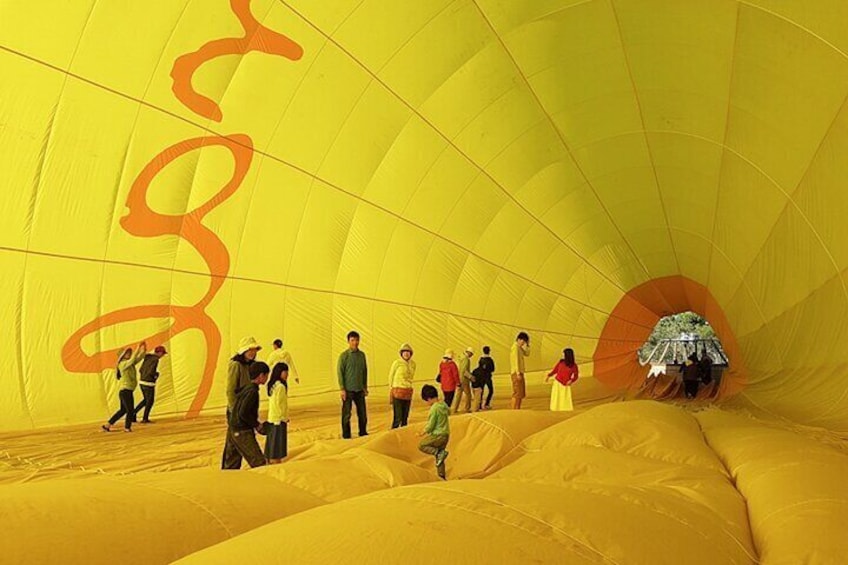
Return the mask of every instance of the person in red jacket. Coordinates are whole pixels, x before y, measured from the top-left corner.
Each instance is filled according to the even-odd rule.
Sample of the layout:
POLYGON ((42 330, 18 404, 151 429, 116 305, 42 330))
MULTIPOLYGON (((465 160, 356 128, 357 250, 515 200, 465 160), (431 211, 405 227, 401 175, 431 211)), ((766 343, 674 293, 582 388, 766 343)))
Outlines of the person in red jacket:
POLYGON ((579 377, 579 370, 575 360, 573 349, 568 348, 563 351, 563 357, 556 365, 546 378, 546 382, 550 381, 551 377, 555 377, 555 381, 552 385, 550 404, 550 411, 569 411, 573 410, 573 406, 571 392, 571 386, 579 377))
POLYGON ((447 349, 440 364, 439 371, 439 380, 443 394, 445 403, 449 408, 452 404, 456 390, 460 383, 460 377, 458 368, 456 364, 453 360, 454 355, 453 350, 447 349))

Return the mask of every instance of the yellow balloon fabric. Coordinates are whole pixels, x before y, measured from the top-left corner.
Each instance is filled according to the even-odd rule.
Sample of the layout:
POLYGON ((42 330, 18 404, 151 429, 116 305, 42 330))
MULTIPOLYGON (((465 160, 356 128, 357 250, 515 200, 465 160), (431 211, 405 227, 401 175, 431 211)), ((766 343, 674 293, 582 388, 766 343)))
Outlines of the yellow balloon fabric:
POLYGON ((15 429, 101 420, 117 403, 111 372, 118 348, 144 340, 168 345, 158 409, 189 416, 222 408, 225 362, 243 336, 254 336, 267 346, 278 336, 295 355, 308 394, 335 388, 334 364, 348 330, 358 329, 380 386, 400 343, 411 342, 417 357, 435 363, 446 346, 490 344, 502 361, 517 330, 528 330, 534 338, 530 366, 545 369, 565 345, 576 347, 583 375, 591 375, 604 340, 617 343, 626 364, 659 315, 698 304, 675 303, 655 281, 670 277, 702 286, 726 319, 723 338, 738 341, 736 384, 747 401, 771 412, 839 430, 848 430, 848 389, 845 385, 848 244, 841 150, 847 142, 848 45, 839 25, 847 15, 843 2, 552 0, 527 3, 501 0, 411 2, 270 0, 40 3, 2 0, 0 9, 0 116, 0 170, 4 170, 0 207, 0 310, 2 317, 0 429, 15 429), (651 288, 660 311, 644 302, 618 317, 614 309, 642 284, 651 288), (629 340, 603 336, 610 319, 630 325, 629 340))
MULTIPOLYGON (((462 553, 464 537, 495 536, 501 562, 653 562, 686 563, 827 562, 845 553, 845 453, 806 438, 811 429, 832 438, 848 432, 848 199, 843 180, 848 177, 848 4, 842 0, 334 0, 0 1, 0 432, 101 422, 118 407, 117 355, 127 347, 165 345, 155 409, 159 415, 191 418, 225 411, 227 363, 245 336, 261 342, 261 360, 281 337, 303 382, 292 396, 315 396, 337 389, 336 361, 350 329, 362 333, 372 389, 384 391, 401 343, 413 345, 420 381, 431 380, 444 350, 490 345, 500 375, 518 331, 532 335, 528 374, 550 369, 565 346, 576 349, 581 377, 631 397, 645 378, 635 354, 661 316, 691 309, 709 318, 732 358, 717 398, 729 409, 694 413, 649 401, 603 406, 570 419, 543 414, 465 418, 451 472, 471 480, 433 486, 428 459, 415 452, 408 430, 372 440, 372 453, 331 445, 321 457, 251 475, 278 508, 240 518, 237 501, 255 501, 247 480, 192 471, 161 477, 79 479, 98 497, 87 518, 65 533, 69 544, 82 529, 97 533, 77 557, 83 562, 115 562, 109 537, 128 536, 143 520, 108 535, 96 527, 128 497, 152 490, 166 512, 150 563, 182 558, 201 564, 231 560, 254 548, 270 562, 323 562, 351 555, 350 540, 399 532, 397 544, 360 545, 357 557, 410 563, 428 547, 462 553), (326 526, 340 520, 352 525, 328 545, 326 526), (285 555, 259 543, 269 538, 289 540, 285 555), (166 524, 193 522, 184 539, 166 524), (421 532, 398 528, 412 513, 421 532), (360 481, 335 482, 341 468, 360 481), (453 536, 445 520, 468 525, 453 536), (229 488, 231 500, 207 494, 229 488)), ((2 528, 17 541, 4 557, 39 559, 33 521, 11 519, 50 502, 65 525, 87 507, 83 489, 48 481, 37 485, 3 485, 2 528)))

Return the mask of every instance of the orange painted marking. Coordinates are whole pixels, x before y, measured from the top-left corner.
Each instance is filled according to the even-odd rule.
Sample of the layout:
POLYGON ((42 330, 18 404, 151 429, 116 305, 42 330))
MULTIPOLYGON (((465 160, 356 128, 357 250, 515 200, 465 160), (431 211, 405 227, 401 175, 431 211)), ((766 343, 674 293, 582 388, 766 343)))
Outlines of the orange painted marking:
POLYGON ((206 361, 197 393, 187 413, 188 417, 199 415, 211 390, 215 367, 221 347, 220 331, 205 309, 221 288, 229 270, 230 263, 228 251, 216 234, 201 224, 204 217, 236 192, 247 174, 252 160, 253 152, 251 139, 245 135, 234 135, 230 137, 205 137, 186 140, 169 147, 153 158, 139 175, 131 188, 127 202, 130 213, 121 220, 122 227, 131 234, 140 237, 152 237, 175 235, 188 241, 202 256, 210 271, 210 286, 205 296, 194 306, 184 307, 165 305, 136 306, 108 313, 86 324, 68 339, 62 350, 62 362, 69 372, 87 373, 98 372, 115 366, 118 348, 89 355, 82 351, 82 338, 106 327, 139 320, 159 318, 174 318, 173 327, 146 338, 149 343, 163 343, 186 330, 197 329, 203 333, 207 346, 206 361), (148 205, 147 196, 151 183, 166 166, 181 156, 191 151, 214 145, 223 146, 231 152, 235 165, 232 177, 215 195, 198 208, 179 215, 166 215, 155 212, 148 205))
POLYGON ((209 119, 219 122, 224 118, 221 109, 215 101, 197 92, 192 85, 193 75, 204 63, 225 55, 244 55, 252 51, 281 56, 294 61, 299 60, 303 54, 303 48, 297 43, 286 36, 273 31, 260 24, 250 12, 250 0, 230 0, 231 9, 237 17, 245 33, 242 37, 217 39, 204 44, 199 50, 178 57, 173 65, 171 76, 173 80, 172 91, 181 102, 194 112, 209 119))
MULTIPOLYGON (((226 137, 218 136, 194 138, 177 143, 159 153, 145 166, 132 185, 127 200, 128 213, 119 223, 127 232, 138 237, 154 237, 175 235, 189 242, 203 258, 210 272, 210 286, 204 297, 194 306, 147 305, 127 308, 105 314, 83 326, 68 339, 62 350, 62 362, 67 371, 79 373, 96 373, 115 366, 119 348, 88 355, 82 349, 82 339, 109 326, 146 319, 167 318, 174 320, 170 329, 145 338, 149 343, 163 343, 186 330, 197 329, 203 334, 207 347, 207 355, 199 387, 186 416, 195 417, 203 408, 211 390, 215 367, 221 347, 220 330, 205 310, 221 288, 229 272, 230 260, 227 248, 217 235, 203 224, 204 217, 236 192, 245 178, 252 162, 253 146, 251 138, 243 133, 226 137), (166 166, 182 155, 209 145, 223 146, 229 150, 235 162, 233 175, 212 198, 194 210, 178 215, 168 215, 155 212, 148 205, 148 193, 151 183, 166 166)), ((177 98, 190 109, 201 116, 220 122, 223 116, 217 103, 196 91, 192 84, 193 75, 204 63, 225 55, 244 55, 252 51, 282 56, 295 62, 303 56, 303 48, 288 37, 272 31, 259 23, 250 12, 250 0, 230 0, 230 6, 244 30, 243 37, 218 39, 206 43, 197 51, 177 57, 172 68, 173 91, 177 98)))
POLYGON ((120 347, 90 355, 83 352, 81 342, 86 336, 117 324, 147 319, 166 318, 173 318, 174 322, 169 329, 146 337, 145 341, 152 344, 164 343, 171 338, 187 330, 198 329, 203 334, 207 347, 207 354, 200 385, 187 413, 189 417, 198 415, 203 407, 211 389, 215 366, 221 346, 221 335, 215 323, 199 306, 183 307, 164 305, 149 305, 132 307, 108 313, 84 325, 67 340, 62 349, 62 362, 67 371, 77 373, 96 373, 115 366, 120 347))

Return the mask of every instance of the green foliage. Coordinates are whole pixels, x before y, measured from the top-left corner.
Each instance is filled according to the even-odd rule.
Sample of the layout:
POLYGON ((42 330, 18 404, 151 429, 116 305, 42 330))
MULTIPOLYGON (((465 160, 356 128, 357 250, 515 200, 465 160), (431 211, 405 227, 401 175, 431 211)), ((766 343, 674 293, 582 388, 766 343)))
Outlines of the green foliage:
POLYGON ((690 311, 665 317, 660 320, 645 344, 640 350, 640 357, 645 359, 660 341, 668 339, 681 339, 690 336, 696 339, 715 339, 716 335, 706 319, 690 311))

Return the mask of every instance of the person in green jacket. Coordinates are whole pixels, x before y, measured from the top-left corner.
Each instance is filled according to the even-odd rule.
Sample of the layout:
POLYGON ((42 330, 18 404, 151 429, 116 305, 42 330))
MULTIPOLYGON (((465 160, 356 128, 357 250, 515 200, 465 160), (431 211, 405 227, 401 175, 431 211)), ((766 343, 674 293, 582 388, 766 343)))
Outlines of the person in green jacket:
POLYGON ((368 395, 367 370, 367 363, 365 354, 359 349, 360 335, 355 331, 350 331, 347 336, 349 348, 340 355, 337 368, 339 388, 342 405, 341 423, 342 427, 342 438, 351 439, 351 412, 352 404, 356 405, 359 433, 360 437, 367 436, 367 413, 365 400, 368 395))
POLYGON ((428 421, 420 436, 427 436, 419 443, 419 450, 423 452, 434 456, 438 475, 442 480, 446 479, 444 462, 448 455, 446 448, 449 442, 450 428, 449 422, 450 408, 445 402, 439 401, 438 392, 433 385, 423 385, 421 393, 422 398, 430 407, 428 421))
POLYGON ((255 361, 258 351, 262 349, 253 337, 245 337, 240 340, 239 346, 235 356, 230 360, 228 368, 228 376, 226 392, 227 396, 227 409, 229 414, 232 409, 239 391, 252 382, 249 373, 249 366, 255 361))
MULTIPOLYGON (((246 337, 241 339, 235 356, 229 361, 226 393, 227 397, 227 406, 226 415, 228 423, 240 392, 247 387, 253 384, 249 368, 254 364, 257 354, 261 347, 253 337, 246 337)), ((227 442, 222 457, 222 468, 228 468, 228 445, 230 445, 230 433, 228 429, 227 436, 227 442)))
POLYGON ((143 359, 146 353, 146 342, 140 342, 134 356, 131 346, 124 348, 117 359, 116 376, 120 383, 119 397, 120 408, 101 428, 106 432, 111 432, 111 426, 118 422, 120 418, 125 417, 125 423, 124 432, 132 432, 132 424, 135 420, 134 390, 137 386, 137 372, 136 367, 143 359))

